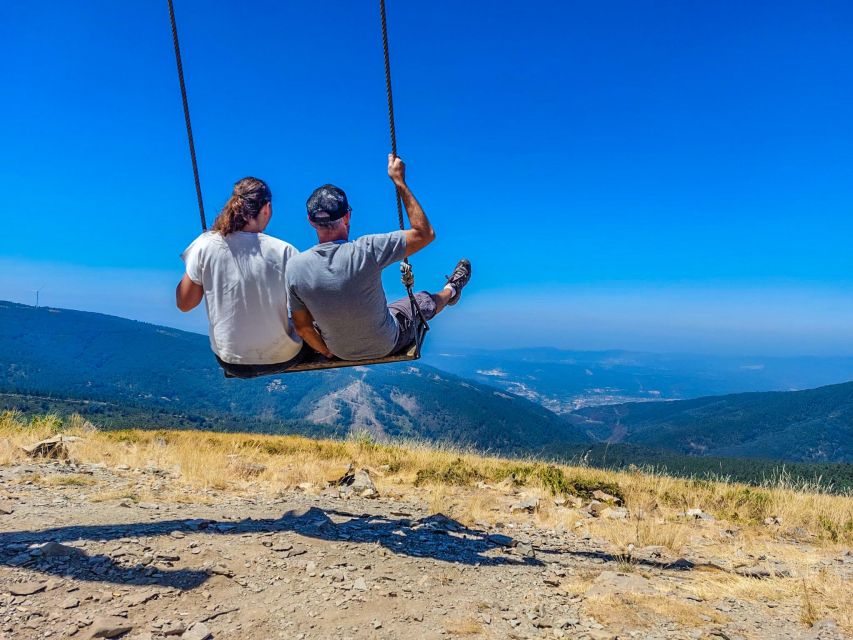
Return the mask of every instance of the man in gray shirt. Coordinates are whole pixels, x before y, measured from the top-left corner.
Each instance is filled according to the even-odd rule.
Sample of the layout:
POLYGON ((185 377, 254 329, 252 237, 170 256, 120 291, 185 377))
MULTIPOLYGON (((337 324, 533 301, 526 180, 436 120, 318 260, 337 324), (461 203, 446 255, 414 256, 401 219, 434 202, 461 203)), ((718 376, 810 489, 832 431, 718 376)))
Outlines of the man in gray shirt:
MULTIPOLYGON (((414 341, 417 329, 417 320, 408 297, 388 305, 382 285, 381 274, 385 267, 419 251, 434 240, 435 233, 422 208, 406 184, 404 162, 398 157, 388 155, 388 174, 395 185, 406 209, 411 229, 364 236, 349 242, 351 211, 344 191, 332 185, 325 185, 315 190, 307 201, 308 219, 317 232, 319 244, 289 260, 285 271, 294 327, 306 343, 324 356, 356 361, 383 357, 398 352, 414 341)), ((471 276, 471 264, 464 259, 459 262, 442 290, 433 294, 424 291, 414 295, 423 318, 428 321, 447 306, 456 304, 471 276)))

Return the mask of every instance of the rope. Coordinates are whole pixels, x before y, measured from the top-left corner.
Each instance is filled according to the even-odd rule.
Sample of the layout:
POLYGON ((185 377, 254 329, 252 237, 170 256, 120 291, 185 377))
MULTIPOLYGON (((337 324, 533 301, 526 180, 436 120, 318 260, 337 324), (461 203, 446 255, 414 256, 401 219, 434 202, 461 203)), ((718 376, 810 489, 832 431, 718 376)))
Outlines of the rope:
MULTIPOLYGON (((391 148, 392 155, 397 158, 397 144, 391 76, 391 70, 386 13, 385 0, 380 0, 380 11, 386 88, 391 148)), ((413 293, 414 279, 414 274, 408 258, 404 258, 400 266, 402 282, 406 289, 413 310, 426 330, 429 331, 429 326, 417 303, 413 293)), ((402 202, 399 190, 396 190, 396 205, 400 230, 405 230, 402 202)))
POLYGON ((186 127, 194 178, 202 231, 206 231, 207 227, 203 203, 200 181, 190 117, 187 95, 185 84, 175 16, 173 2, 173 0, 168 0, 168 5, 177 69, 181 93, 186 127))
MULTIPOLYGON (((391 147, 392 155, 396 157, 397 153, 396 130, 394 113, 390 61, 385 3, 385 0, 380 0, 381 24, 384 60, 387 102, 388 106, 389 124, 391 147)), ((401 199, 398 191, 396 201, 399 225, 400 229, 404 231, 404 219, 401 199)))

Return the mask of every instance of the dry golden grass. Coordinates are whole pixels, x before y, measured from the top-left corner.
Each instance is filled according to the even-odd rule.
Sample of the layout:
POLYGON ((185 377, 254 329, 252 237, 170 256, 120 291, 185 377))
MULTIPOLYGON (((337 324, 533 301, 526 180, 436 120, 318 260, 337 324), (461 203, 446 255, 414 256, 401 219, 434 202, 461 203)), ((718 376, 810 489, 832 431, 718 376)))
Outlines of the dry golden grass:
POLYGON ((88 486, 95 484, 96 482, 92 477, 81 474, 67 474, 63 475, 57 475, 39 479, 40 483, 49 486, 71 486, 75 487, 88 486))
POLYGON ((445 626, 446 632, 452 636, 472 636, 481 634, 483 630, 482 624, 478 621, 472 618, 466 618, 461 620, 452 622, 445 626))
POLYGON ((26 458, 20 447, 61 431, 84 439, 70 446, 75 459, 114 467, 125 464, 134 469, 152 466, 174 473, 187 496, 195 489, 264 492, 273 493, 308 482, 321 488, 328 479, 340 474, 349 462, 376 470, 376 481, 381 491, 400 496, 429 489, 431 508, 435 511, 452 511, 454 516, 472 522, 477 520, 512 519, 503 508, 500 492, 480 492, 472 489, 481 481, 495 485, 513 477, 524 493, 542 496, 537 519, 542 525, 573 527, 578 519, 576 511, 554 508, 549 496, 554 492, 583 493, 597 487, 621 492, 632 518, 627 522, 593 521, 590 532, 621 545, 662 545, 677 553, 691 534, 692 525, 674 521, 677 513, 696 506, 756 536, 770 539, 797 526, 823 545, 850 545, 853 541, 853 498, 783 487, 758 488, 734 483, 681 479, 639 472, 616 472, 490 457, 420 444, 378 444, 363 436, 349 441, 315 440, 303 437, 185 431, 86 431, 84 419, 73 417, 64 422, 52 415, 28 422, 13 412, 0 413, 0 464, 13 464, 26 458), (776 529, 760 525, 767 516, 779 517, 784 525, 776 529))
POLYGON ((704 626, 708 620, 718 623, 724 622, 725 618, 718 612, 709 607, 694 603, 688 603, 662 595, 626 594, 610 594, 605 596, 588 598, 583 602, 583 609, 590 615, 607 628, 616 631, 627 629, 641 629, 659 625, 662 620, 673 622, 683 627, 697 627, 704 626))

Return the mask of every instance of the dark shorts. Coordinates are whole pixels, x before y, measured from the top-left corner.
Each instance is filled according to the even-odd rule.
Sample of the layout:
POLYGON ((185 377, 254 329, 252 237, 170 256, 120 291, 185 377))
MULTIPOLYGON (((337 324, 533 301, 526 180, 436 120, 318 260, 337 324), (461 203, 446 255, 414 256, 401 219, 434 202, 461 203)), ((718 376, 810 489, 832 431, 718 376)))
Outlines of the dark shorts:
MULTIPOLYGON (((397 353, 412 344, 415 340, 420 319, 413 309, 408 295, 388 305, 389 309, 397 320, 400 330, 397 342, 392 353, 397 353)), ((436 305, 432 296, 426 291, 414 293, 416 303, 425 320, 429 321, 436 316, 436 305)))
POLYGON ((286 362, 270 364, 235 364, 226 362, 214 354, 226 377, 239 378, 252 378, 281 373, 293 366, 300 363, 308 357, 315 355, 315 352, 305 342, 302 348, 298 354, 292 359, 286 362))

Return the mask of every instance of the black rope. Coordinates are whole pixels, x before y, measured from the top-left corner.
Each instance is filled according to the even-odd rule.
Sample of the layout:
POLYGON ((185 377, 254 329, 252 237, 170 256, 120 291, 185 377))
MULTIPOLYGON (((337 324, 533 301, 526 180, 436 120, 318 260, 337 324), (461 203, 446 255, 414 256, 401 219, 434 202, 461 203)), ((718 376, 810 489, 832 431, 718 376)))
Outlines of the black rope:
MULTIPOLYGON (((397 147, 391 76, 391 71, 386 14, 385 0, 380 0, 380 11, 383 46, 384 62, 391 148, 392 155, 397 158, 397 147)), ((408 259, 404 257, 401 267, 402 281, 406 289, 412 308, 424 327, 425 331, 429 331, 429 326, 420 309, 413 294, 414 274, 408 259)), ((405 229, 402 203, 400 193, 396 189, 396 204, 400 231, 405 229)), ((420 349, 420 344, 418 344, 418 356, 420 349)))
MULTIPOLYGON (((397 152, 396 132, 393 101, 389 48, 388 41, 385 0, 380 0, 381 22, 385 71, 386 91, 388 107, 391 148, 392 155, 396 158, 397 152)), ((404 231, 404 222, 402 204, 400 196, 398 191, 396 200, 399 225, 400 229, 404 231)))
POLYGON ((167 0, 168 4, 175 55, 182 100, 189 146, 194 177, 197 198, 202 230, 206 231, 207 227, 204 209, 197 162, 191 123, 186 89, 185 84, 175 16, 173 4, 173 0, 167 0))

